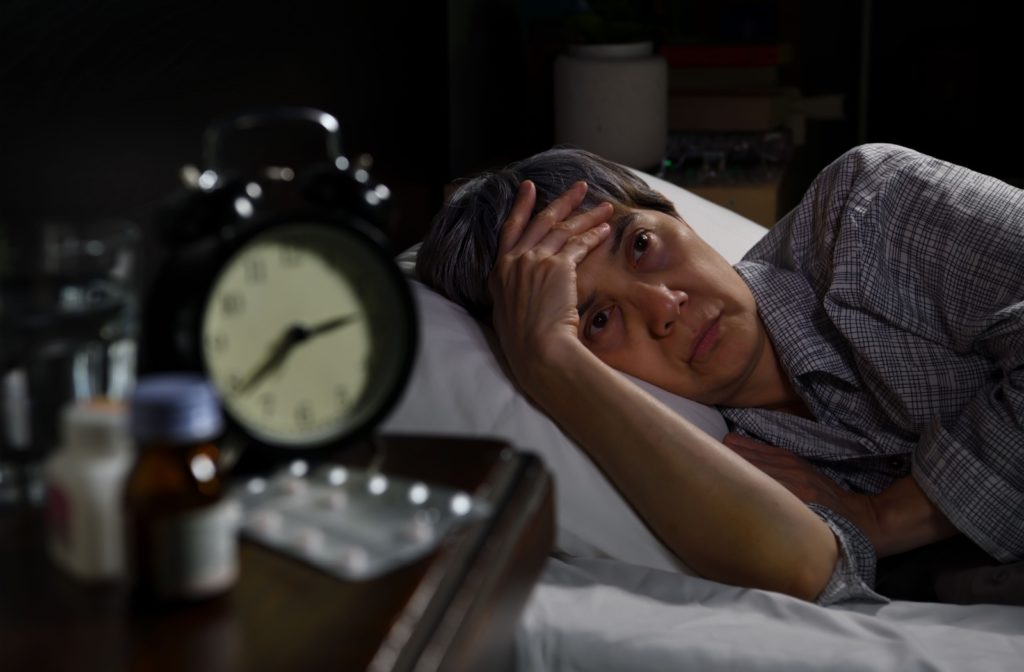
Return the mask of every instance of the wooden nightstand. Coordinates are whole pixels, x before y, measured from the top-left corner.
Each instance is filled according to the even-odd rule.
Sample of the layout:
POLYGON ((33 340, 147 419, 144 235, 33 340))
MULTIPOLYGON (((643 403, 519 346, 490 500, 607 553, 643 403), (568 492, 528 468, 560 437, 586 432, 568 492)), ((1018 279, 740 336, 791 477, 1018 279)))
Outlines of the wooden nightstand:
MULTIPOLYGON (((42 511, 0 511, 0 658, 5 669, 186 670, 501 670, 512 666, 515 625, 554 539, 552 480, 536 457, 487 440, 388 438, 383 471, 461 488, 491 502, 494 513, 451 534, 433 554, 378 579, 361 583, 343 582, 253 543, 241 543, 241 578, 231 593, 213 600, 159 613, 132 612, 124 586, 83 586, 54 569, 45 554, 42 511)), ((364 457, 352 455, 354 465, 364 457)))

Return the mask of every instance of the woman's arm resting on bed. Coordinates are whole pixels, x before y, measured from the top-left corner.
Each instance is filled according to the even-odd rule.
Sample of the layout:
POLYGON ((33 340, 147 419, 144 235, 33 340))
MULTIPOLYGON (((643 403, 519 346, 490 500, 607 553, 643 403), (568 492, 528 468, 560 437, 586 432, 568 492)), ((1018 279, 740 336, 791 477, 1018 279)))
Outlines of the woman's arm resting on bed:
POLYGON ((769 589, 812 600, 826 587, 838 559, 838 545, 830 528, 787 489, 687 421, 679 417, 602 362, 578 340, 575 265, 606 238, 610 229, 602 225, 613 213, 607 205, 569 218, 587 190, 579 184, 531 220, 534 197, 532 184, 526 182, 503 230, 499 258, 490 282, 495 301, 494 324, 511 367, 522 387, 586 450, 664 543, 702 576, 737 585, 769 589))
POLYGON ((577 341, 578 350, 564 354, 560 376, 550 367, 550 377, 531 385, 536 400, 582 445, 666 545, 703 576, 726 583, 779 591, 809 600, 815 599, 831 578, 838 556, 837 542, 828 526, 783 486, 668 409, 601 362, 577 341))

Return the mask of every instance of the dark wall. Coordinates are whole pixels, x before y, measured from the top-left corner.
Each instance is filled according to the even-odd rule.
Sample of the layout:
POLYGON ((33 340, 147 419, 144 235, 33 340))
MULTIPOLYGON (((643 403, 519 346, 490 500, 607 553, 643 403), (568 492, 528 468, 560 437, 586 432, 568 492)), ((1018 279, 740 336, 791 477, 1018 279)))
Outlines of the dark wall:
MULTIPOLYGON (((818 170, 847 149, 861 142, 891 142, 905 145, 1024 186, 1024 3, 981 0, 965 3, 954 0, 839 0, 832 2, 810 0, 670 0, 624 3, 613 0, 591 0, 590 4, 612 18, 626 17, 646 28, 656 43, 710 43, 749 42, 790 43, 794 61, 784 68, 784 84, 798 87, 806 95, 843 94, 845 119, 807 122, 807 143, 797 154, 792 198, 797 198, 818 170)), ((579 13, 580 4, 564 0, 523 0, 528 20, 528 97, 534 104, 526 112, 530 150, 542 148, 552 141, 551 103, 551 62, 567 42, 575 37, 572 16, 579 13)))
POLYGON ((371 153, 375 159, 374 175, 393 188, 398 206, 392 233, 401 243, 421 232, 440 200, 441 187, 449 176, 448 16, 431 3, 320 2, 291 0, 287 3, 100 0, 77 2, 14 0, 0 9, 0 154, 2 161, 0 216, 9 223, 50 216, 77 219, 116 215, 144 222, 177 183, 180 166, 200 161, 200 131, 214 118, 258 105, 307 105, 325 110, 340 118, 347 154, 371 153))
MULTIPOLYGON (((47 216, 81 219, 117 214, 143 223, 177 183, 180 166, 200 160, 200 133, 209 120, 246 107, 277 104, 308 105, 327 110, 340 118, 348 154, 369 153, 375 157, 374 173, 396 192, 397 216, 389 232, 398 246, 419 238, 440 202, 442 186, 454 177, 546 148, 552 141, 551 62, 572 33, 560 22, 581 4, 567 0, 448 0, 444 2, 319 2, 300 0, 274 4, 188 0, 76 0, 9 0, 0 11, 0 225, 47 216)), ((822 3, 812 0, 648 0, 637 4, 656 39, 767 39, 792 42, 797 56, 788 76, 807 94, 845 94, 846 120, 809 123, 802 168, 805 182, 828 161, 859 141, 899 142, 1020 184, 1024 178, 1024 3, 866 0, 822 3)))
POLYGON ((871 58, 867 126, 869 139, 898 142, 1024 186, 1024 3, 986 0, 965 3, 942 0, 935 2, 873 2, 869 53, 871 58))

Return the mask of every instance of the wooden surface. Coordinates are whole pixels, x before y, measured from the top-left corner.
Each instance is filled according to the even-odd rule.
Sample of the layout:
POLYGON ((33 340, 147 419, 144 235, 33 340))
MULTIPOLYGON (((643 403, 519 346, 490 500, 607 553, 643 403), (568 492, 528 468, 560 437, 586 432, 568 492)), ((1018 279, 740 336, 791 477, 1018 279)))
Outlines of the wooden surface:
POLYGON ((492 501, 495 513, 450 535, 433 554, 376 580, 358 583, 341 581, 253 543, 243 542, 240 549, 241 576, 232 592, 209 601, 155 612, 133 607, 125 585, 86 586, 56 570, 45 553, 42 511, 21 509, 0 511, 0 669, 195 670, 275 670, 505 669, 512 661, 512 637, 517 619, 553 540, 552 484, 538 460, 491 442, 459 440, 388 439, 383 471, 466 489, 492 501))

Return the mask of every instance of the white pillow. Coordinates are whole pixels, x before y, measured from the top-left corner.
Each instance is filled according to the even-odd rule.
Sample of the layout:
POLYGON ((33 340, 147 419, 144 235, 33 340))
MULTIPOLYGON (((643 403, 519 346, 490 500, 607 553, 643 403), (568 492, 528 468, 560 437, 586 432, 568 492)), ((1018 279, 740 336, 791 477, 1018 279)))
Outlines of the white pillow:
MULTIPOLYGON (((420 344, 411 380, 397 406, 381 426, 381 433, 492 437, 502 439, 520 449, 535 452, 544 460, 556 483, 557 547, 574 555, 605 556, 658 569, 690 572, 669 550, 662 545, 582 450, 548 418, 519 393, 505 375, 492 350, 488 333, 463 309, 414 280, 412 286, 419 312, 420 344)), ((762 227, 663 180, 638 172, 650 185, 671 199, 684 219, 733 264, 766 232, 762 227)), ((718 410, 680 397, 636 379, 631 379, 682 416, 719 439, 726 433, 726 424, 718 410)), ((413 255, 403 255, 407 270, 413 255)))

